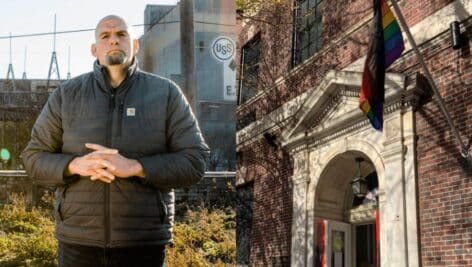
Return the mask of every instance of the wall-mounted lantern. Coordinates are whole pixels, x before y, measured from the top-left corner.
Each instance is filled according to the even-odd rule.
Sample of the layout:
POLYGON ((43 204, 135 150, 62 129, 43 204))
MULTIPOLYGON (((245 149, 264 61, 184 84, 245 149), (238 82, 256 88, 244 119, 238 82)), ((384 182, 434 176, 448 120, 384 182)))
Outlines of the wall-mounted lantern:
POLYGON ((352 180, 351 185, 353 193, 356 197, 365 197, 368 191, 367 182, 361 175, 361 168, 360 164, 364 161, 364 159, 359 157, 355 159, 358 164, 358 173, 356 177, 352 180))
POLYGON ((451 41, 453 49, 460 49, 460 48, 462 44, 462 40, 460 27, 460 23, 457 21, 453 21, 450 25, 451 41))

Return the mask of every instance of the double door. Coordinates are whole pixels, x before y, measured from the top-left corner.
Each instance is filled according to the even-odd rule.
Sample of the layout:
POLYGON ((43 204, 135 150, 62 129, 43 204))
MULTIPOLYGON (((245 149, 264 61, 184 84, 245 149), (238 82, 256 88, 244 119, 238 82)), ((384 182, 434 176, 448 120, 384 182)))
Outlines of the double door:
POLYGON ((355 225, 342 222, 329 220, 319 220, 317 230, 317 243, 315 247, 314 259, 315 267, 375 267, 377 247, 375 235, 375 223, 355 225))

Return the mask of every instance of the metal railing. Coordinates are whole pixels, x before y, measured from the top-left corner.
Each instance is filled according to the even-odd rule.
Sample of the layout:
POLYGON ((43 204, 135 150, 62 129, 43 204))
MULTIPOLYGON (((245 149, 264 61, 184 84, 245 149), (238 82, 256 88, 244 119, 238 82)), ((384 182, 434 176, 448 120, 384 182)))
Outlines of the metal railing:
MULTIPOLYGON (((212 177, 216 178, 223 177, 234 177, 236 176, 236 172, 232 171, 209 171, 205 172, 204 177, 212 177)), ((25 170, 0 170, 0 176, 19 177, 26 177, 28 176, 25 170)))
POLYGON ((0 177, 22 177, 27 178, 28 176, 25 170, 0 170, 0 177))
POLYGON ((49 93, 45 92, 36 92, 12 91, 8 92, 4 91, 0 91, 0 107, 7 109, 28 109, 42 107, 49 97, 49 93))

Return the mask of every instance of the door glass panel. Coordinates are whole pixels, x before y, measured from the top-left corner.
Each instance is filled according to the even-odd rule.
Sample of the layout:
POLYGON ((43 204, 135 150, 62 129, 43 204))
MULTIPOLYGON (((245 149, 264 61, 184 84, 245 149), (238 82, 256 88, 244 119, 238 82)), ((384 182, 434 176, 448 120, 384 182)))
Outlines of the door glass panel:
POLYGON ((332 244, 331 266, 336 267, 345 267, 344 263, 345 253, 345 233, 341 231, 332 230, 332 235, 331 246, 332 244))

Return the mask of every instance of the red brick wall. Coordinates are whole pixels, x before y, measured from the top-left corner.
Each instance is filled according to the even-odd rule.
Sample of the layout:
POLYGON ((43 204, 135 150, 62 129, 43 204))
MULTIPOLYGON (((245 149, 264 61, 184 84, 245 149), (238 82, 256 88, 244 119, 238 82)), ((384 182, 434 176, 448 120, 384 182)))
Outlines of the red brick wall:
POLYGON ((240 163, 248 168, 247 175, 249 178, 246 182, 253 182, 253 188, 254 196, 252 213, 251 253, 250 257, 251 265, 256 266, 272 266, 281 264, 289 261, 291 243, 292 205, 292 191, 290 187, 290 178, 292 170, 288 155, 281 150, 275 148, 267 143, 264 138, 250 145, 251 149, 243 152, 243 156, 240 159, 240 163))
POLYGON ((401 10, 408 23, 410 27, 423 20, 424 18, 429 16, 438 10, 451 3, 455 1, 453 0, 405 0, 399 1, 397 0, 401 10))
MULTIPOLYGON (((424 266, 472 266, 472 168, 471 162, 467 163, 460 155, 460 149, 441 112, 437 103, 433 101, 429 103, 416 113, 416 127, 418 138, 417 146, 418 160, 418 180, 421 250, 422 261, 424 266)), ((464 142, 468 143, 472 137, 472 78, 471 35, 469 30, 469 43, 460 50, 453 50, 449 43, 449 31, 427 44, 433 47, 425 54, 432 57, 428 61, 429 66, 452 118, 464 142)), ((418 70, 416 65, 410 72, 418 70)), ((470 19, 468 28, 472 26, 470 19)))
MULTIPOLYGON (((415 113, 418 137, 417 150, 419 213, 419 224, 421 251, 422 266, 472 266, 472 207, 472 187, 471 182, 472 168, 460 158, 459 150, 436 103, 430 102, 415 113)), ((254 182, 253 225, 251 238, 251 263, 255 266, 269 266, 279 264, 290 256, 292 201, 290 182, 292 172, 288 156, 270 146, 265 140, 260 140, 239 150, 242 155, 239 164, 248 167, 246 179, 254 182)), ((447 32, 422 46, 428 63, 464 140, 472 137, 472 81, 471 53, 469 45, 455 52, 450 46, 447 32)), ((367 49, 367 34, 370 27, 369 23, 348 38, 335 45, 328 51, 318 56, 311 64, 263 98, 249 105, 239 106, 236 117, 241 118, 247 113, 255 111, 257 120, 263 117, 285 102, 305 91, 314 88, 329 70, 341 70, 365 54, 367 49)), ((331 0, 330 7, 323 16, 323 22, 330 25, 324 32, 325 45, 335 39, 340 33, 367 16, 371 16, 371 0, 331 0), (341 4, 342 9, 334 8, 337 4, 341 4)), ((436 11, 449 4, 451 0, 404 0, 399 2, 409 25, 413 26, 436 11)), ((288 59, 291 47, 291 37, 286 33, 280 33, 285 39, 274 43, 267 40, 273 38, 273 34, 261 33, 262 51, 268 59, 278 43, 283 46, 277 49, 284 55, 281 60, 265 67, 266 72, 276 68, 275 73, 288 73, 290 69, 288 59)), ((390 70, 403 73, 410 77, 415 75, 420 69, 416 58, 411 51, 394 64, 390 70)), ((239 46, 248 41, 243 28, 239 46)), ((258 30, 266 31, 274 28, 262 25, 258 21, 258 30)), ((471 33, 472 26, 467 26, 471 33)))
MULTIPOLYGON (((347 4, 345 0, 330 0, 328 6, 326 0, 323 12, 323 30, 324 46, 333 45, 330 50, 319 56, 314 61, 301 71, 280 85, 275 92, 271 91, 274 83, 282 74, 287 73, 291 70, 292 27, 291 22, 293 18, 292 6, 288 3, 278 8, 265 11, 261 17, 256 17, 253 21, 256 31, 261 31, 261 44, 262 50, 261 69, 259 77, 261 91, 271 92, 265 99, 261 99, 252 105, 240 107, 237 111, 237 116, 242 117, 247 113, 255 111, 258 119, 264 116, 280 106, 285 102, 312 88, 317 84, 327 71, 334 69, 342 69, 366 53, 368 41, 367 36, 371 25, 368 23, 351 36, 338 44, 332 45, 333 41, 341 35, 344 31, 357 23, 364 18, 372 16, 372 0, 353 0, 347 4), (272 21, 278 21, 284 23, 282 26, 272 21), (275 9, 276 15, 273 15, 275 9)), ((428 0, 410 1, 398 1, 409 26, 413 26, 427 16, 446 6, 452 0, 442 0, 432 1, 428 0)), ((242 30, 239 40, 239 48, 248 41, 247 27, 242 30)))

